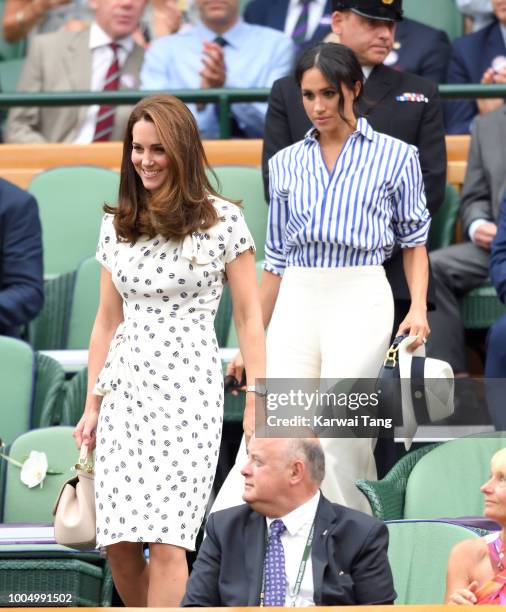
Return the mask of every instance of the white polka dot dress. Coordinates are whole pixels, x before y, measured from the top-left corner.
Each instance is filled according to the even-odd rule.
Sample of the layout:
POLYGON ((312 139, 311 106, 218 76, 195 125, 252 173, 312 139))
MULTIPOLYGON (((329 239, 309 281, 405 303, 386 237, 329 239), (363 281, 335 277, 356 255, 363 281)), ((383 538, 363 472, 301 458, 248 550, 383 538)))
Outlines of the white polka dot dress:
POLYGON ((223 417, 223 375, 213 323, 225 279, 225 265, 246 249, 255 249, 240 208, 220 198, 213 201, 221 220, 210 229, 192 234, 181 241, 168 240, 160 236, 131 243, 117 242, 112 215, 104 215, 96 258, 111 272, 113 282, 123 299, 124 322, 118 327, 93 392, 103 397, 97 429, 97 445, 95 463, 95 488, 97 519, 97 547, 123 541, 168 543, 193 550, 212 486, 219 452, 223 417))

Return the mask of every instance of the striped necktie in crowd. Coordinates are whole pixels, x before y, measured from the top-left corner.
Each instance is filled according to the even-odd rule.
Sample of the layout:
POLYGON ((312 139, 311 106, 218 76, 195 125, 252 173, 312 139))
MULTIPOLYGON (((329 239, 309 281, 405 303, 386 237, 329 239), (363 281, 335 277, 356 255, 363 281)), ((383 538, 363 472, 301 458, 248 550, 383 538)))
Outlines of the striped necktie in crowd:
POLYGON ((305 42, 307 34, 308 26, 309 6, 312 0, 300 0, 300 4, 302 8, 301 12, 298 18, 291 36, 295 44, 299 46, 305 42))
MULTIPOLYGON (((99 107, 93 141, 98 142, 110 140, 114 124, 116 109, 115 105, 106 104, 99 107)), ((113 52, 113 58, 106 74, 103 91, 115 91, 119 89, 120 77, 120 68, 117 54, 119 46, 117 43, 110 43, 109 46, 113 52)))

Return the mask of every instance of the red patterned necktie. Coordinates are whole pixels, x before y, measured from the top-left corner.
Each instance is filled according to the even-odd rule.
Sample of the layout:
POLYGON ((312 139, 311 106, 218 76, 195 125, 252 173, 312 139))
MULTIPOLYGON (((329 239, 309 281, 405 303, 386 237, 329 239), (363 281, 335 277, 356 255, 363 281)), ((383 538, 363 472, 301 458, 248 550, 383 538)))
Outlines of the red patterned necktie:
MULTIPOLYGON (((110 139, 113 129, 116 106, 112 105, 102 105, 99 109, 96 122, 95 132, 93 142, 107 141, 110 139)), ((109 46, 113 52, 113 58, 106 74, 103 91, 114 91, 119 89, 120 75, 120 70, 117 52, 119 47, 118 43, 110 43, 109 46)))

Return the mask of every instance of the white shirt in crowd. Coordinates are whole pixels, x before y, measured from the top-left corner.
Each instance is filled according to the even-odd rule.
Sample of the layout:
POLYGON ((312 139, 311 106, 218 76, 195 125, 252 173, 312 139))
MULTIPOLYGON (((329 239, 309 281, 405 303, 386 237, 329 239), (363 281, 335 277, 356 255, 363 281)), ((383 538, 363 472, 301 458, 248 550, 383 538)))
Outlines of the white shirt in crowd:
MULTIPOLYGON (((92 56, 91 76, 90 91, 98 92, 103 90, 107 72, 113 60, 113 51, 109 45, 115 41, 119 46, 117 51, 120 68, 123 67, 129 55, 132 51, 134 47, 134 40, 130 35, 126 37, 113 41, 102 29, 96 22, 93 22, 90 28, 90 33, 89 46, 92 56)), ((88 144, 92 142, 95 132, 96 121, 100 105, 90 105, 87 111, 83 123, 78 131, 75 141, 76 144, 88 144)), ((139 85, 134 81, 134 76, 122 75, 121 80, 131 78, 132 82, 124 83, 125 86, 134 88, 139 85)))
MULTIPOLYGON (((286 528, 280 537, 284 550, 287 586, 285 603, 286 607, 292 605, 292 597, 299 570, 300 565, 312 524, 313 524, 320 499, 320 490, 312 498, 285 516, 280 518, 283 522, 286 528)), ((314 590, 311 553, 310 553, 306 566, 299 592, 294 603, 295 607, 307 607, 314 606, 314 590)), ((266 517, 268 531, 271 524, 275 519, 266 517)))

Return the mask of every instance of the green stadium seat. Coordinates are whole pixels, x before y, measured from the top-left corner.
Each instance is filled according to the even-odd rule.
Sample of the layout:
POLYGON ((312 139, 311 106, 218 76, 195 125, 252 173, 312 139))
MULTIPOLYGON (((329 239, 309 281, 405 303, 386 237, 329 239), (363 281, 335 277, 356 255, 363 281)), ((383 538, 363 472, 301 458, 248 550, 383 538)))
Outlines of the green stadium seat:
POLYGON ((460 203, 460 198, 459 194, 453 185, 447 184, 446 187, 445 198, 441 206, 434 216, 431 223, 428 241, 428 250, 430 251, 449 246, 454 242, 455 230, 460 203))
POLYGON ((451 41, 452 40, 464 34, 464 19, 462 14, 458 9, 454 0, 404 0, 403 7, 405 16, 421 22, 433 27, 446 31, 451 41))
POLYGON ((464 296, 461 303, 463 321, 465 329, 487 329, 499 318, 506 313, 506 307, 499 299, 495 289, 489 282, 469 292, 464 296))
POLYGON ((33 399, 35 391, 35 356, 31 347, 26 343, 16 339, 0 336, 0 387, 2 394, 0 416, 0 439, 6 444, 10 444, 15 438, 29 429, 33 399))
POLYGON ((64 348, 71 349, 87 349, 99 302, 101 265, 93 256, 81 262, 76 272, 75 282, 69 316, 68 337, 64 348))
POLYGON ((44 427, 59 423, 61 406, 65 382, 65 373, 61 364, 54 359, 46 355, 36 353, 35 392, 34 400, 31 417, 31 428, 44 427))
POLYGON ((10 463, 7 465, 3 514, 3 523, 53 523, 52 510, 58 493, 64 481, 73 476, 71 468, 76 462, 78 454, 75 442, 72 436, 73 427, 50 427, 28 431, 17 437, 10 447, 9 456, 22 463, 29 455, 32 450, 46 453, 50 470, 61 472, 61 474, 53 475, 47 474, 42 487, 38 486, 29 489, 20 479, 20 468, 10 463))
POLYGON ((432 519, 469 516, 481 516, 483 512, 483 497, 479 490, 480 486, 489 478, 491 456, 498 450, 506 446, 506 431, 461 438, 438 445, 430 445, 409 453, 398 462, 381 481, 358 480, 356 484, 369 500, 374 515, 383 520, 412 519, 432 519))
POLYGON ((4 93, 15 93, 24 60, 20 57, 15 59, 9 59, 0 61, 0 91, 4 93))
POLYGON ((409 605, 440 604, 444 603, 445 587, 444 577, 446 574, 448 558, 451 550, 456 544, 464 540, 479 538, 478 533, 464 526, 435 521, 400 521, 388 523, 389 539, 388 556, 392 571, 395 589, 397 593, 396 605, 409 605))
POLYGON ((255 167, 241 166, 214 166, 213 169, 218 178, 220 185, 218 186, 213 176, 209 175, 210 180, 217 191, 222 194, 225 199, 242 200, 243 209, 246 222, 256 244, 256 260, 264 259, 264 249, 267 226, 268 207, 265 203, 261 170, 255 167))
POLYGON ((27 188, 36 198, 38 202, 43 234, 44 272, 46 277, 52 277, 73 271, 83 259, 94 255, 97 247, 101 219, 103 215, 102 207, 105 202, 115 205, 118 196, 119 176, 116 172, 103 168, 88 166, 68 166, 48 170, 34 177, 27 188))

